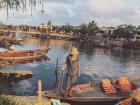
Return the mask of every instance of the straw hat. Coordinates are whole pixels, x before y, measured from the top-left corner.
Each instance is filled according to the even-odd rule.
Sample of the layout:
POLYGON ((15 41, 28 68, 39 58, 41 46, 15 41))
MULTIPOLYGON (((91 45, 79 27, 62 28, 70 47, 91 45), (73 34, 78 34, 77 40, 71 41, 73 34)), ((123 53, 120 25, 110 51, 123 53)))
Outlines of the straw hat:
POLYGON ((140 102, 140 89, 137 90, 132 94, 131 95, 132 98, 134 99, 138 102, 140 102))
POLYGON ((74 55, 79 54, 78 50, 76 50, 78 49, 74 47, 72 48, 71 49, 70 54, 74 55))

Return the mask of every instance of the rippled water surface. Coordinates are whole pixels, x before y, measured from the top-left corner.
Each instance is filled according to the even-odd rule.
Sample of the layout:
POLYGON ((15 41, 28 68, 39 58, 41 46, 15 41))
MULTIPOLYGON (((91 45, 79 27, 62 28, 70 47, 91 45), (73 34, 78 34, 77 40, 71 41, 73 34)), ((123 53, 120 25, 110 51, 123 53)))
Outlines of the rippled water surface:
MULTIPOLYGON (((125 49, 118 48, 110 49, 111 50, 106 49, 94 48, 93 44, 91 43, 81 43, 69 41, 59 40, 53 40, 37 39, 29 38, 31 39, 27 39, 23 42, 23 46, 16 46, 16 50, 35 49, 47 48, 51 48, 51 49, 47 55, 50 59, 46 61, 41 61, 32 63, 22 64, 18 64, 13 66, 1 67, 0 70, 31 70, 34 74, 32 78, 18 82, 1 82, 0 87, 1 90, 9 90, 14 91, 18 94, 35 95, 37 90, 37 82, 39 79, 42 80, 43 84, 43 90, 50 89, 54 83, 55 81, 55 76, 54 72, 56 69, 56 61, 58 57, 59 63, 59 68, 60 66, 61 68, 65 61, 65 59, 69 52, 70 48, 74 46, 78 48, 79 52, 80 61, 81 67, 81 75, 79 79, 79 83, 84 82, 97 82, 102 79, 105 78, 112 78, 114 79, 118 77, 123 75, 127 76, 131 78, 136 78, 140 77, 140 51, 125 50, 125 49)), ((3 50, 2 48, 1 51, 3 50)))

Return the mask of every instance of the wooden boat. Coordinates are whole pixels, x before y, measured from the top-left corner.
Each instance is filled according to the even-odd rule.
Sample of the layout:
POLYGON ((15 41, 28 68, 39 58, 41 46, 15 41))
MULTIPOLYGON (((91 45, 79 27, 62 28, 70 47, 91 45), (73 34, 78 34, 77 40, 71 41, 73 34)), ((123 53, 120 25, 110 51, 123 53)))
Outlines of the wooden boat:
POLYGON ((46 56, 42 56, 37 58, 32 59, 20 60, 6 60, 2 61, 1 59, 0 63, 0 67, 1 67, 12 65, 23 64, 34 63, 35 62, 46 61, 50 59, 46 56))
POLYGON ((13 81, 17 80, 15 81, 20 80, 27 79, 32 77, 33 75, 33 73, 31 71, 27 70, 0 70, 0 80, 6 80, 13 81))
POLYGON ((29 50, 17 51, 13 51, 7 52, 9 51, 5 52, 0 52, 0 59, 5 60, 17 60, 30 59, 37 58, 43 56, 47 53, 49 53, 47 52, 51 49, 49 48, 50 49, 36 50, 29 50))
MULTIPOLYGON (((117 93, 109 94, 104 93, 101 88, 101 84, 97 83, 98 84, 90 83, 88 84, 84 84, 76 85, 76 88, 80 88, 80 92, 75 92, 77 91, 72 92, 72 96, 70 97, 63 97, 62 93, 59 91, 58 91, 55 89, 47 91, 44 91, 43 94, 45 97, 52 98, 60 99, 62 101, 72 103, 80 104, 91 103, 91 105, 112 105, 117 103, 118 101, 128 98, 130 94, 131 93, 125 90, 117 91, 117 93)), ((131 80, 135 85, 135 82, 136 80, 136 83, 139 83, 140 80, 139 79, 135 79, 135 80, 131 80)), ((117 89, 120 90, 120 88, 117 89)))
POLYGON ((124 91, 122 92, 118 92, 114 94, 105 94, 100 87, 100 84, 92 84, 88 83, 90 84, 85 84, 77 85, 76 88, 77 86, 81 88, 81 92, 73 92, 71 97, 66 97, 66 98, 61 95, 62 94, 56 91, 58 90, 53 89, 55 90, 44 91, 43 94, 45 97, 50 98, 60 99, 62 101, 72 103, 82 103, 82 104, 86 102, 86 103, 89 102, 87 103, 92 103, 92 105, 102 105, 103 103, 109 105, 110 103, 114 103, 114 104, 118 102, 120 100, 127 98, 129 95, 129 93, 124 91))

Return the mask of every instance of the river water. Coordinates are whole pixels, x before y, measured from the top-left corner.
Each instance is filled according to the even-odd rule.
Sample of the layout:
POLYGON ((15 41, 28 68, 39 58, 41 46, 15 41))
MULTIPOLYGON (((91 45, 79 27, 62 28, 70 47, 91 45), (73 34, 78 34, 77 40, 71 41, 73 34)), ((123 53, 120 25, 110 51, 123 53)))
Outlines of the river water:
MULTIPOLYGON (((106 78, 110 78, 115 79, 120 76, 127 76, 131 78, 138 78, 140 75, 140 51, 127 50, 119 48, 109 49, 107 49, 95 48, 92 43, 89 42, 85 43, 74 42, 70 41, 58 40, 36 39, 32 38, 28 38, 23 42, 23 46, 16 46, 16 50, 38 49, 45 48, 51 48, 51 49, 47 55, 49 59, 50 60, 23 64, 17 64, 12 66, 2 67, 1 66, 0 70, 31 70, 34 74, 32 78, 24 80, 17 82, 3 82, 1 81, 0 85, 0 89, 3 90, 8 90, 14 93, 22 95, 35 95, 37 90, 37 82, 38 80, 42 80, 43 86, 43 90, 50 89, 51 89, 55 81, 55 77, 56 63, 58 57, 58 61, 59 67, 62 67, 69 52, 71 47, 77 47, 79 51, 80 62, 81 66, 81 75, 78 81, 80 83, 94 82, 98 82, 102 79, 106 78)), ((2 48, 1 51, 3 50, 2 48)))

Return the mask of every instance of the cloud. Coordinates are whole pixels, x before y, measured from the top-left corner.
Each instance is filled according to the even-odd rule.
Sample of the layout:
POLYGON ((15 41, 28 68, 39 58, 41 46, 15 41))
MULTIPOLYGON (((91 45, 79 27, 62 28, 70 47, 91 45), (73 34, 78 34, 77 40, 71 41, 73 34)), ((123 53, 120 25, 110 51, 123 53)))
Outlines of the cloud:
POLYGON ((100 16, 98 17, 103 16, 110 16, 117 15, 124 12, 126 13, 128 10, 128 6, 122 1, 124 0, 101 0, 103 1, 99 0, 89 0, 87 3, 87 8, 88 6, 87 10, 88 10, 93 14, 96 16, 100 16))
POLYGON ((45 0, 44 3, 44 14, 41 14, 41 11, 42 7, 40 4, 33 13, 32 17, 31 14, 31 10, 29 7, 26 13, 18 12, 16 12, 14 17, 12 17, 12 13, 10 13, 10 17, 8 21, 6 20, 6 16, 4 10, 1 10, 0 12, 2 15, 0 16, 0 20, 6 22, 4 23, 23 24, 21 23, 37 25, 41 23, 47 23, 48 20, 52 20, 52 23, 59 25, 64 24, 67 22, 78 25, 78 24, 83 23, 87 23, 92 20, 95 20, 100 26, 103 25, 109 25, 128 24, 133 24, 138 25, 138 24, 140 20, 140 8, 139 0, 129 0, 45 0))

